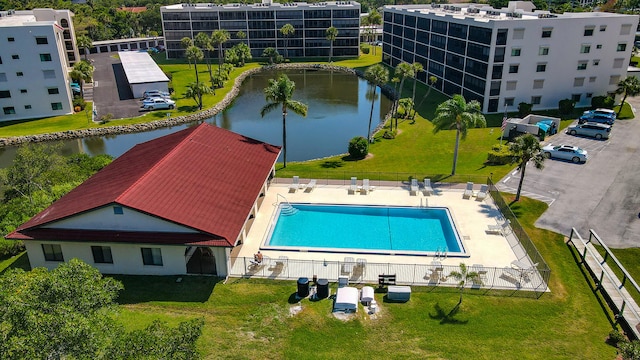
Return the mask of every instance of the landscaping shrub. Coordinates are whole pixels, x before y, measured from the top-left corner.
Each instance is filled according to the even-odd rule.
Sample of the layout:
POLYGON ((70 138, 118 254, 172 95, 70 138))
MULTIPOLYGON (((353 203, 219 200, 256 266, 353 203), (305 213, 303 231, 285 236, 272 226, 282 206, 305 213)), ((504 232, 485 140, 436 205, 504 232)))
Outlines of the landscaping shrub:
POLYGON ((607 341, 609 344, 616 347, 627 340, 623 333, 616 329, 613 329, 609 334, 607 341))
POLYGON ((351 139, 349 143, 348 150, 351 157, 357 159, 361 159, 365 158, 368 153, 368 143, 367 139, 361 136, 359 136, 351 139))
POLYGON ((496 143, 488 153, 487 163, 490 164, 499 165, 508 164, 512 162, 513 155, 509 149, 509 147, 507 144, 501 145, 496 143))
POLYGON ((564 99, 559 101, 559 113, 562 114, 571 114, 573 111, 575 106, 575 102, 573 100, 569 99, 564 99))
POLYGON ((386 130, 383 135, 383 138, 388 139, 395 139, 395 138, 397 134, 397 130, 391 130, 393 131, 387 130, 386 130))
POLYGON ((532 107, 533 105, 529 103, 522 102, 518 104, 518 113, 520 118, 523 118, 530 114, 532 110, 532 107))
POLYGON ((640 341, 635 340, 631 342, 625 341, 619 344, 619 353, 623 360, 640 360, 640 341))
POLYGON ((363 54, 369 54, 371 49, 371 47, 367 44, 363 44, 365 43, 361 44, 360 49, 363 54))
POLYGON ((615 99, 610 96, 593 96, 591 100, 591 106, 593 109, 600 108, 604 108, 611 109, 613 108, 615 104, 615 99))
POLYGON ((20 253, 25 250, 24 243, 21 241, 8 240, 0 239, 0 259, 9 257, 14 256, 20 253))
POLYGON ((113 115, 112 113, 108 113, 106 114, 101 116, 100 119, 100 123, 102 124, 106 124, 111 120, 112 120, 114 116, 113 115))
POLYGON ((86 105, 86 101, 81 97, 80 96, 76 96, 75 98, 74 96, 73 102, 74 110, 77 112, 78 112, 85 109, 86 105), (75 110, 75 109, 79 108, 79 110, 75 110))

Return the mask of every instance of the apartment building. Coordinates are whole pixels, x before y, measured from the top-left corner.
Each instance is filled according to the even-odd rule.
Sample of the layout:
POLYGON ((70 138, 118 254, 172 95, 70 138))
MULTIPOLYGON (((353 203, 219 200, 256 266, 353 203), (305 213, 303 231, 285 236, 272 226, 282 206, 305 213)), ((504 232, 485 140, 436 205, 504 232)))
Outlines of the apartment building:
POLYGON ((333 57, 359 56, 359 26, 360 4, 353 1, 343 1, 312 3, 273 3, 269 0, 264 0, 260 4, 180 4, 161 7, 161 11, 167 58, 179 58, 184 56, 184 49, 181 44, 181 39, 185 37, 194 38, 197 33, 203 32, 209 35, 216 30, 224 29, 230 33, 231 40, 224 44, 224 48, 229 48, 240 42, 248 43, 253 57, 261 57, 265 48, 276 48, 280 54, 289 58, 296 57, 328 57, 331 47, 330 41, 326 39, 326 30, 332 26, 338 28, 338 35, 333 44, 333 57), (295 33, 289 36, 282 35, 279 30, 286 24, 291 24, 295 29, 295 33), (242 31, 246 37, 240 39, 237 35, 242 31))
POLYGON ((77 50, 73 38, 73 26, 71 20, 72 13, 67 10, 36 9, 31 11, 0 11, 0 109, 0 121, 6 121, 54 116, 72 113, 72 93, 68 74, 70 67, 78 58, 77 50), (74 44, 69 46, 69 41, 74 44))
POLYGON ((577 106, 590 106, 591 97, 615 92, 619 81, 625 78, 634 42, 635 32, 638 25, 638 16, 596 12, 555 14, 535 10, 531 2, 513 1, 507 8, 497 9, 477 4, 384 6, 383 62, 395 67, 400 62, 420 62, 426 71, 418 74, 418 79, 425 83, 430 76, 436 76, 435 88, 448 95, 461 94, 468 100, 474 99, 480 101, 484 112, 491 113, 516 110, 520 102, 532 104, 534 110, 557 109, 560 99, 573 99, 577 106))

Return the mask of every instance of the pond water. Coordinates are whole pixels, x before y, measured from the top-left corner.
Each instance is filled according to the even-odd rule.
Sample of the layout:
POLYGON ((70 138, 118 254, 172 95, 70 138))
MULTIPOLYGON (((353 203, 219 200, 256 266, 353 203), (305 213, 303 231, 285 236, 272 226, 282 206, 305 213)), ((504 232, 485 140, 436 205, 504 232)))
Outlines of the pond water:
MULTIPOLYGON (((353 75, 337 72, 306 70, 288 70, 276 72, 263 72, 248 77, 243 84, 239 94, 234 103, 221 113, 204 121, 209 123, 255 139, 277 145, 282 145, 282 116, 279 108, 261 118, 260 110, 266 103, 263 90, 268 84, 268 80, 284 73, 297 84, 292 98, 308 105, 308 117, 302 117, 290 111, 287 117, 287 161, 301 161, 346 153, 349 140, 356 136, 366 137, 371 106, 371 101, 367 95, 369 88, 368 82, 353 75)), ((192 123, 140 133, 125 134, 69 140, 64 142, 62 151, 65 155, 82 152, 94 155, 105 153, 117 157, 139 143, 148 141, 184 129, 196 123, 192 123)), ((383 120, 385 115, 390 110, 391 102, 378 91, 373 113, 372 130, 383 120)), ((6 167, 11 163, 15 155, 16 148, 0 148, 0 167, 6 167)))

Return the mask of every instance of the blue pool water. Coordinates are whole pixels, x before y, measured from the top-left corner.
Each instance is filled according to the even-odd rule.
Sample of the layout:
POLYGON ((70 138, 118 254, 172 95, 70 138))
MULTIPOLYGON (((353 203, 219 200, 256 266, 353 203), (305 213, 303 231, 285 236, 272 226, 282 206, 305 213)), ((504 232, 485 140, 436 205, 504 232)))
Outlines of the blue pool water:
POLYGON ((404 253, 408 254, 430 252, 445 251, 449 254, 465 252, 463 248, 448 210, 444 208, 430 208, 330 205, 291 204, 295 210, 290 211, 287 204, 280 204, 275 225, 264 246, 269 247, 325 251, 333 249, 340 251, 347 249, 400 254, 404 253))

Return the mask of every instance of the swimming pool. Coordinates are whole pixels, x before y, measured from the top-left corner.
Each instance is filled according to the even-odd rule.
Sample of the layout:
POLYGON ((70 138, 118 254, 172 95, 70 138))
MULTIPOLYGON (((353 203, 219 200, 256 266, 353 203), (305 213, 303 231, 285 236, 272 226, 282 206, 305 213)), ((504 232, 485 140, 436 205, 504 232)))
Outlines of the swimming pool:
POLYGON ((432 207, 428 208, 406 207, 371 206, 304 204, 292 204, 280 203, 270 230, 262 248, 278 250, 320 251, 379 253, 401 255, 427 255, 439 252, 445 252, 449 255, 464 256, 465 251, 448 209, 432 207))

